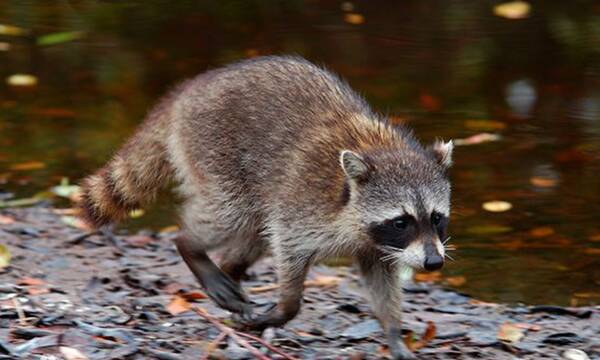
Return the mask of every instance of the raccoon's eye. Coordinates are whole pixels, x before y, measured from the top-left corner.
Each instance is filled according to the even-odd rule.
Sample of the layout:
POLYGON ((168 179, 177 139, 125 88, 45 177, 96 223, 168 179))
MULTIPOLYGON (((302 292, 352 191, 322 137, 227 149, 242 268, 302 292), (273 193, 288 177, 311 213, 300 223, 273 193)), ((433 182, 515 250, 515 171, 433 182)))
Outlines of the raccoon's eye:
POLYGON ((436 226, 440 225, 440 224, 442 220, 442 215, 436 212, 433 212, 431 215, 431 219, 432 223, 436 226))
POLYGON ((408 223, 406 220, 402 219, 394 219, 392 223, 393 227, 398 230, 403 230, 407 228, 408 223))

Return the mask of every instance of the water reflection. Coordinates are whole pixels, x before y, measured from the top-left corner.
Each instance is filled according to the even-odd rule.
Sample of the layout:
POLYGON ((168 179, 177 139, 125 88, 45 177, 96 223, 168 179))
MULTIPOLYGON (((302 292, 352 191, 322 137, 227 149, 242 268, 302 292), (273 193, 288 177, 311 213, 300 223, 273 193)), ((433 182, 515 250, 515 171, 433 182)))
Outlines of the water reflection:
MULTIPOLYGON (((153 102, 173 84, 208 68, 251 56, 275 53, 296 53, 328 66, 346 77, 375 107, 414 127, 419 135, 428 141, 437 136, 463 138, 483 132, 502 134, 502 141, 459 147, 452 175, 455 183, 455 210, 452 231, 459 259, 445 270, 449 274, 466 276, 465 290, 487 300, 564 303, 598 302, 600 270, 597 265, 600 231, 597 219, 600 212, 600 60, 600 7, 594 1, 535 3, 526 19, 512 20, 495 16, 489 3, 465 1, 356 2, 349 5, 336 2, 264 1, 229 2, 177 1, 164 6, 163 1, 126 2, 75 0, 59 2, 6 0, 0 4, 0 23, 26 29, 25 35, 0 35, 0 177, 1 189, 24 198, 58 183, 63 175, 75 180, 103 163, 133 129, 153 102), (47 45, 38 44, 40 35, 80 31, 83 38, 47 45), (16 73, 35 75, 39 83, 33 87, 10 87, 3 80, 16 73), (510 201, 514 209, 504 213, 487 213, 480 204, 490 200, 510 201), (33 161, 45 164, 38 170, 9 170, 10 165, 33 161)), ((164 213, 167 202, 133 224, 158 227, 173 223, 164 213)))

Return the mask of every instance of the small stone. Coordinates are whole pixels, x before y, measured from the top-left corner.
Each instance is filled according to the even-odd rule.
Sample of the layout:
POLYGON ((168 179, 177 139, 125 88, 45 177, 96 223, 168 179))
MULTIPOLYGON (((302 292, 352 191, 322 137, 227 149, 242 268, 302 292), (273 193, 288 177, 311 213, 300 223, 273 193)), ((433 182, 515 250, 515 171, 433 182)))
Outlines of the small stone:
POLYGON ((357 340, 366 338, 377 332, 382 330, 380 325, 377 320, 371 319, 372 320, 367 320, 354 325, 346 329, 341 335, 348 338, 357 340))
POLYGON ((562 358, 568 360, 588 360, 590 359, 587 354, 583 351, 578 349, 566 349, 562 354, 562 358))

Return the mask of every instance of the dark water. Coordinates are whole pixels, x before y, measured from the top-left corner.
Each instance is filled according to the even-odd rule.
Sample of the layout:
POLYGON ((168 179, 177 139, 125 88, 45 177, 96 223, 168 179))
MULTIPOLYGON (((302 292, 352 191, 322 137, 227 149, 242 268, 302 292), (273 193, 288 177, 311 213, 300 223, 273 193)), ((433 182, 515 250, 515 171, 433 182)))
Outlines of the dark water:
MULTIPOLYGON (((486 131, 502 135, 500 141, 457 147, 452 175, 454 183, 454 211, 451 229, 456 261, 445 268, 444 276, 463 276, 467 279, 460 289, 489 301, 573 304, 598 303, 600 292, 600 5, 594 1, 533 2, 528 18, 513 21, 494 15, 492 1, 423 1, 342 3, 335 1, 100 1, 94 0, 48 1, 4 0, 0 3, 0 24, 18 26, 29 32, 18 36, 0 35, 0 188, 25 198, 58 183, 63 175, 75 181, 103 163, 133 129, 153 102, 176 82, 212 67, 255 55, 296 53, 328 66, 348 79, 376 108, 410 124, 422 139, 463 138, 486 131), (37 86, 23 87, 9 86, 4 80, 17 72, 37 76, 37 86), (76 39, 54 41, 55 45, 39 45, 36 39, 45 34, 76 31, 76 39), (482 209, 482 203, 492 200, 510 201, 513 209, 495 214, 482 209), (36 170, 14 170, 13 165, 34 161, 36 170)), ((157 228, 175 223, 173 218, 164 214, 170 203, 164 200, 155 210, 132 222, 134 226, 150 226, 157 228)))

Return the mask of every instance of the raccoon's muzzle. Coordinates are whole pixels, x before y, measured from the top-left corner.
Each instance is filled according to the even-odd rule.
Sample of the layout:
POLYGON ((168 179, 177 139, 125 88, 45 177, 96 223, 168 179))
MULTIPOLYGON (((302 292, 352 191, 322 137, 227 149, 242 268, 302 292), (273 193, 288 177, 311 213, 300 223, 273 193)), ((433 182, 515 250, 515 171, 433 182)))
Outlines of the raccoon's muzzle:
POLYGON ((436 238, 426 240, 424 247, 425 251, 425 260, 423 266, 425 270, 429 271, 433 271, 438 270, 442 268, 444 264, 444 259, 442 255, 438 251, 435 244, 436 241, 440 241, 436 238))

